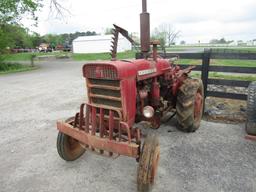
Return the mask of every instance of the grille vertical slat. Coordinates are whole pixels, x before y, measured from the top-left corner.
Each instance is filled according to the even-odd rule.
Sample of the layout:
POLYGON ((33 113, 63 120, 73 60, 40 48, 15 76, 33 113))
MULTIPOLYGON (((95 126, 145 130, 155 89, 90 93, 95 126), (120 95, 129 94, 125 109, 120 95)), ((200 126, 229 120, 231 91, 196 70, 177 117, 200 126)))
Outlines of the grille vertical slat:
POLYGON ((91 65, 87 64, 89 65, 85 67, 84 71, 87 78, 101 79, 116 80, 118 79, 118 74, 116 68, 114 66, 104 65, 91 65))

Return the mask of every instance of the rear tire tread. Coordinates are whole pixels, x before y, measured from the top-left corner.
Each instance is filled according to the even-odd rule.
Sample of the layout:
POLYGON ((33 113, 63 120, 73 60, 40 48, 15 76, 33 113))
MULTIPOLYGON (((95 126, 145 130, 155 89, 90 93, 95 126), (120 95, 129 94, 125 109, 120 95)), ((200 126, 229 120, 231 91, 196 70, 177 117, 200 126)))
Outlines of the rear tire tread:
POLYGON ((256 135, 256 81, 252 82, 251 82, 248 87, 247 105, 247 115, 246 126, 246 130, 247 134, 252 135, 256 135))
MULTIPOLYGON (((176 108, 177 113, 176 114, 178 126, 179 129, 186 132, 193 132, 197 130, 199 128, 202 115, 202 111, 200 115, 200 119, 196 121, 194 117, 194 110, 195 96, 198 90, 199 90, 203 99, 204 99, 203 83, 202 83, 201 79, 195 79, 187 78, 183 83, 179 89, 177 97, 176 108)), ((203 110, 203 106, 202 109, 200 109, 203 110)))

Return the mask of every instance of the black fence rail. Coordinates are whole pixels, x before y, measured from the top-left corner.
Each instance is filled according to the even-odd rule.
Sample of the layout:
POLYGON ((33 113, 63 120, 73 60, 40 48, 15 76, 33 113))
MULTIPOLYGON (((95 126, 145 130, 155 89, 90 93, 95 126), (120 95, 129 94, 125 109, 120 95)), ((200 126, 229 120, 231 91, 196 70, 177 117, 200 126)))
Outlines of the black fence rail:
MULTIPOLYGON (((230 86, 237 87, 248 87, 250 81, 234 80, 221 79, 213 78, 209 78, 209 72, 217 72, 245 74, 256 74, 256 61, 255 62, 255 67, 248 67, 226 66, 211 66, 210 63, 211 59, 225 59, 248 60, 256 60, 256 55, 256 53, 231 52, 220 52, 214 51, 210 49, 205 49, 204 52, 196 53, 185 53, 187 52, 182 53, 176 52, 178 53, 165 53, 165 58, 170 58, 174 57, 178 55, 180 59, 193 59, 202 60, 202 64, 197 66, 192 70, 197 71, 201 71, 201 78, 203 82, 204 86, 204 91, 205 97, 209 96, 234 99, 246 100, 248 95, 244 94, 230 93, 226 92, 212 91, 208 91, 207 88, 209 84, 218 85, 230 86)), ((189 65, 185 64, 178 64, 183 68, 185 68, 189 65)))

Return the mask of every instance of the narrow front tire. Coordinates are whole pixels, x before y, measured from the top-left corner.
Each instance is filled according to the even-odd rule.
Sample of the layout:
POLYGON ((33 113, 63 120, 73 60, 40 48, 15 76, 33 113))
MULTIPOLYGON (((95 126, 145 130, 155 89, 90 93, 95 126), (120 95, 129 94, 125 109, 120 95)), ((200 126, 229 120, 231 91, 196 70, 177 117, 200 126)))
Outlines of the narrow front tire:
POLYGON ((147 192, 151 190, 152 186, 154 183, 157 172, 158 165, 160 154, 160 148, 158 139, 156 135, 155 134, 151 134, 149 135, 148 135, 144 142, 140 156, 138 168, 137 177, 137 188, 139 192, 147 192))

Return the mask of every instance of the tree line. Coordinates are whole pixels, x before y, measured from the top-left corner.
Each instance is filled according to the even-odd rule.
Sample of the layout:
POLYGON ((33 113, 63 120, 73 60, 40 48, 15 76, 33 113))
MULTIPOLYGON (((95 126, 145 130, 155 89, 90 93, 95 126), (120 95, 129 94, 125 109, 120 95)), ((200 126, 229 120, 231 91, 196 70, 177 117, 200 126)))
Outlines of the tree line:
MULTIPOLYGON (((55 34, 49 34, 41 36, 39 33, 32 32, 28 29, 23 27, 20 19, 24 16, 28 17, 34 21, 36 26, 38 19, 36 13, 43 5, 42 3, 47 0, 1 0, 0 3, 0 55, 12 49, 19 48, 34 48, 38 47, 42 43, 46 43, 53 47, 60 45, 66 45, 64 44, 70 45, 74 39, 79 36, 83 36, 96 35, 96 31, 77 32, 73 33, 55 34)), ((51 0, 51 7, 54 7, 58 14, 65 11, 57 0, 51 0)))
POLYGON ((48 34, 41 36, 40 34, 33 32, 29 31, 29 29, 25 28, 20 25, 16 24, 6 24, 1 26, 0 35, 0 48, 3 52, 4 50, 7 51, 11 49, 15 49, 24 48, 22 49, 30 48, 34 48, 38 47, 41 43, 45 43, 49 44, 52 48, 54 48, 58 45, 62 45, 63 46, 72 44, 72 41, 76 38, 80 36, 89 36, 96 35, 98 34, 94 31, 78 32, 73 33, 55 34, 48 34))

